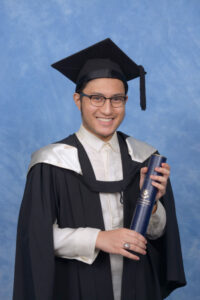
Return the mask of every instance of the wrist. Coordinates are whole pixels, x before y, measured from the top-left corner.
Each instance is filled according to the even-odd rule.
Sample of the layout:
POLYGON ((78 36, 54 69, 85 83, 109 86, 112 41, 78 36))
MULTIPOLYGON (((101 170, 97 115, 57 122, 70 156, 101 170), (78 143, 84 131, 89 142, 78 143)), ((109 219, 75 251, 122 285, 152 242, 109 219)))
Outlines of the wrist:
POLYGON ((96 249, 100 249, 101 242, 103 231, 99 231, 99 232, 96 239, 95 247, 96 249))

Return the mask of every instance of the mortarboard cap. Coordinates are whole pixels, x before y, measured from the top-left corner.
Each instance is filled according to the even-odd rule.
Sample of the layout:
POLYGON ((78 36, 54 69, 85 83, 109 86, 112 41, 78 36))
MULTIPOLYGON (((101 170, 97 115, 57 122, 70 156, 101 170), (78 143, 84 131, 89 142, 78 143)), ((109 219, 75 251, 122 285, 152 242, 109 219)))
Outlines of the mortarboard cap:
POLYGON ((111 39, 108 38, 104 40, 78 52, 53 64, 52 63, 52 67, 58 70, 76 84, 76 91, 78 91, 82 84, 90 80, 98 78, 116 78, 122 80, 124 83, 127 92, 128 89, 127 81, 131 80, 135 78, 140 77, 140 105, 142 110, 146 109, 145 81, 145 76, 146 72, 142 66, 138 65, 125 54, 111 39))

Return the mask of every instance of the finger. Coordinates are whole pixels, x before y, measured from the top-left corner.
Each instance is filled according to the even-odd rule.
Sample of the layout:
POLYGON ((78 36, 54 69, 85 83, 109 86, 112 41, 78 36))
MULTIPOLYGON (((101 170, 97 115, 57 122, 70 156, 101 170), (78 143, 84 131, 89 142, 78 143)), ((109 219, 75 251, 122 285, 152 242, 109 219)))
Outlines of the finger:
POLYGON ((156 167, 155 170, 156 171, 164 175, 169 175, 170 174, 170 170, 166 168, 160 167, 156 167))
POLYGON ((161 194, 164 194, 166 189, 166 185, 163 185, 157 182, 153 181, 152 184, 152 185, 158 189, 161 194))
POLYGON ((170 172, 170 165, 166 163, 162 163, 161 166, 164 168, 168 169, 170 172))
POLYGON ((167 177, 155 175, 151 175, 150 178, 155 181, 157 182, 164 183, 164 184, 167 183, 167 177))
POLYGON ((143 250, 146 250, 146 243, 135 238, 136 239, 132 239, 125 241, 127 242, 134 247, 138 247, 143 250))
POLYGON ((143 249, 138 246, 131 244, 130 245, 129 251, 130 250, 143 255, 146 255, 146 250, 143 249))
POLYGON ((132 243, 134 242, 130 243, 132 242, 126 242, 125 244, 124 242, 121 248, 124 248, 126 250, 130 250, 141 254, 144 255, 146 254, 146 245, 138 243, 132 243), (128 243, 129 244, 129 248, 128 249, 123 246, 128 243))
POLYGON ((137 244, 131 243, 127 243, 129 244, 129 248, 127 249, 128 248, 124 248, 124 243, 122 247, 123 248, 126 250, 130 250, 133 251, 137 253, 139 253, 143 255, 147 254, 146 253, 146 247, 145 245, 141 245, 136 243, 137 244))
POLYGON ((127 237, 130 237, 131 239, 131 241, 135 239, 144 243, 145 244, 147 244, 147 241, 145 237, 139 233, 133 230, 127 229, 127 237))
POLYGON ((156 167, 155 170, 156 171, 164 175, 168 175, 169 177, 170 173, 170 169, 162 167, 156 167))
POLYGON ((121 255, 130 259, 138 261, 140 260, 139 256, 136 255, 131 253, 128 251, 122 248, 120 252, 121 255))

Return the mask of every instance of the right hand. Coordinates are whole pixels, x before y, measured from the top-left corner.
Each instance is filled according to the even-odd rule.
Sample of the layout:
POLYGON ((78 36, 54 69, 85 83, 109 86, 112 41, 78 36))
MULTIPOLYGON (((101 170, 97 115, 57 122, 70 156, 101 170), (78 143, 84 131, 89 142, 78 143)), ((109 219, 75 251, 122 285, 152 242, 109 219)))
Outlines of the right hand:
POLYGON ((127 250, 131 250, 137 253, 144 255, 146 254, 146 248, 147 240, 140 234, 135 231, 128 229, 124 228, 120 228, 118 229, 106 231, 100 231, 97 237, 96 244, 96 248, 108 253, 115 254, 119 254, 125 257, 135 260, 139 260, 140 258, 136 255, 124 249, 124 244, 129 242, 130 246, 131 247, 127 250))

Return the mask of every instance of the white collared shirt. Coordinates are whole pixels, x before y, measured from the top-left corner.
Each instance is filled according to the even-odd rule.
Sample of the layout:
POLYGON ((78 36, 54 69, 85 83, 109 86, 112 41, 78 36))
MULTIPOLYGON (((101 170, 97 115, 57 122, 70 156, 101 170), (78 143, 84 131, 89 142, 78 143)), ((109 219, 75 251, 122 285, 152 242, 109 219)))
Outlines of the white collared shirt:
MULTIPOLYGON (((79 130, 76 134, 79 140, 82 144, 87 153, 93 168, 97 180, 110 181, 114 181, 123 179, 121 156, 117 135, 116 132, 108 142, 104 142, 81 126, 79 130)), ((54 228, 54 243, 55 255, 65 258, 76 259, 89 264, 93 263, 97 256, 99 251, 95 249, 96 238, 100 230, 93 228, 80 228, 76 229, 68 228, 60 229, 55 223, 54 228)), ((104 222, 105 230, 111 230, 123 227, 123 206, 120 201, 120 193, 100 193, 100 199, 104 222)), ((114 300, 120 300, 121 290, 121 283, 123 263, 123 257, 120 255, 110 254, 110 258, 114 295, 114 300)), ((157 211, 151 217, 147 232, 148 235, 153 239, 160 237, 163 233, 166 221, 165 209, 159 201, 157 211)))

